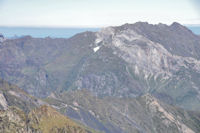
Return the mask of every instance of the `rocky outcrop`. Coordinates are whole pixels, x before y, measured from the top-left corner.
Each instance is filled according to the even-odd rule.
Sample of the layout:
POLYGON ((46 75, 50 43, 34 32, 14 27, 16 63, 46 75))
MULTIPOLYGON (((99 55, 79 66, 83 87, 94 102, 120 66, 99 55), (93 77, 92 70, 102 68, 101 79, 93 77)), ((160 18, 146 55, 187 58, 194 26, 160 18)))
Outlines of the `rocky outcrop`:
POLYGON ((3 94, 0 93, 0 105, 2 108, 2 109, 6 110, 8 106, 7 102, 3 94))
POLYGON ((28 112, 33 109, 33 108, 38 107, 46 103, 41 100, 36 98, 28 94, 18 87, 7 82, 1 79, 0 80, 0 106, 2 110, 8 110, 6 109, 10 106, 15 106, 21 109, 27 113, 28 112))
POLYGON ((1 110, 0 113, 0 120, 1 118, 0 127, 0 132, 3 133, 42 133, 42 132, 29 126, 27 123, 27 117, 25 113, 19 109, 14 107, 10 107, 6 110, 1 110))
POLYGON ((32 111, 27 115, 22 111, 19 109, 15 107, 10 107, 6 110, 1 110, 0 113, 0 120, 1 118, 0 127, 0 132, 3 133, 62 133, 60 132, 69 133, 90 133, 95 132, 81 126, 77 124, 73 121, 62 115, 52 108, 48 106, 43 106, 41 107, 36 109, 32 111))
POLYGON ((169 108, 168 108, 163 104, 158 101, 158 100, 151 96, 152 95, 147 94, 142 97, 143 102, 144 102, 146 107, 145 109, 151 113, 151 117, 153 118, 155 126, 157 132, 163 132, 163 128, 164 129, 168 132, 173 132, 190 133, 196 133, 191 128, 184 124, 183 119, 183 118, 177 116, 178 114, 177 115, 173 114, 175 112, 170 112, 171 110, 171 108, 169 112, 169 108), (161 121, 158 123, 156 123, 156 121, 161 121))

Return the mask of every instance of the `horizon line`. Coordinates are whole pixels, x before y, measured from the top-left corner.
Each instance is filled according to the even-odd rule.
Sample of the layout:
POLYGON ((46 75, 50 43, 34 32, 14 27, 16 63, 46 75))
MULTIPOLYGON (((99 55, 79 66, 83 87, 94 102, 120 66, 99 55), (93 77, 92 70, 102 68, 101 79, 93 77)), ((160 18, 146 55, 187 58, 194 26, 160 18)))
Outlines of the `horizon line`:
MULTIPOLYGON (((94 26, 84 25, 86 26, 80 25, 81 26, 75 25, 67 25, 69 26, 65 25, 61 26, 57 25, 58 26, 54 25, 50 25, 52 26, 48 25, 0 25, 1 28, 72 28, 76 29, 87 28, 95 29, 96 27, 96 29, 108 27, 113 26, 120 26, 126 24, 128 23, 124 23, 123 24, 111 25, 98 25, 94 26)), ((197 26, 200 26, 200 24, 182 24, 180 25, 187 26, 193 26, 191 27, 195 26, 193 27, 197 26)), ((160 24, 158 23, 151 23, 147 22, 147 23, 152 24, 160 24)), ((137 22, 132 22, 134 23, 129 23, 127 24, 133 24, 137 22)), ((144 21, 136 21, 139 22, 146 22, 144 21)), ((164 24, 169 25, 171 24, 161 23, 164 24)))
POLYGON ((42 26, 30 25, 31 26, 23 25, 25 26, 19 25, 9 25, 11 26, 7 25, 0 25, 1 28, 72 28, 76 29, 87 28, 95 29, 96 28, 104 28, 104 26, 100 26, 99 27, 97 26, 92 27, 94 26, 44 26, 46 25, 42 26))

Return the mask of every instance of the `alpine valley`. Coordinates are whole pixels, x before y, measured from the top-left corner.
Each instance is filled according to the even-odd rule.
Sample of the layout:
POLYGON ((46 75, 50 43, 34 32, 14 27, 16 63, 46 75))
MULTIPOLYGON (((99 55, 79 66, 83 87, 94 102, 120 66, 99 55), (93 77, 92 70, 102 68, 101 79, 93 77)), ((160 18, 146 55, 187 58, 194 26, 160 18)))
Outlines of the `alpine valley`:
POLYGON ((0 133, 104 133, 200 133, 200 36, 196 35, 184 26, 176 22, 170 25, 160 24, 154 25, 143 22, 138 22, 134 24, 125 24, 121 26, 110 27, 104 28, 97 32, 86 32, 80 33, 70 38, 34 38, 28 36, 12 39, 7 39, 0 35, 0 78, 1 76, 0 85, 0 133))

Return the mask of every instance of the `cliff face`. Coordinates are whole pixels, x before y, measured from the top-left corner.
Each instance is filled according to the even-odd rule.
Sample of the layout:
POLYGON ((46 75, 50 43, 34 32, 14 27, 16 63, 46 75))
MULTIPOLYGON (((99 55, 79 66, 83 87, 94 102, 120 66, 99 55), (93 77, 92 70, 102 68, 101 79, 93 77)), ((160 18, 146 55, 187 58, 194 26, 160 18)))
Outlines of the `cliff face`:
POLYGON ((0 79, 0 109, 5 110, 10 106, 15 106, 21 109, 26 112, 28 112, 33 109, 33 108, 38 107, 46 103, 41 100, 36 98, 28 94, 18 87, 5 81, 5 80, 0 79))
POLYGON ((78 70, 73 71, 74 81, 70 87, 80 89, 85 88, 91 91, 96 95, 103 97, 106 96, 129 97, 136 97, 146 93, 150 93, 161 100, 171 104, 177 105, 186 109, 195 110, 199 110, 200 92, 199 80, 200 78, 200 65, 199 56, 200 42, 199 37, 195 35, 185 27, 177 23, 175 23, 169 26, 161 24, 157 25, 153 25, 146 23, 140 23, 142 22, 134 24, 127 24, 117 27, 108 27, 96 33, 96 39, 91 47, 95 49, 93 54, 90 55, 82 64, 77 66, 78 70))

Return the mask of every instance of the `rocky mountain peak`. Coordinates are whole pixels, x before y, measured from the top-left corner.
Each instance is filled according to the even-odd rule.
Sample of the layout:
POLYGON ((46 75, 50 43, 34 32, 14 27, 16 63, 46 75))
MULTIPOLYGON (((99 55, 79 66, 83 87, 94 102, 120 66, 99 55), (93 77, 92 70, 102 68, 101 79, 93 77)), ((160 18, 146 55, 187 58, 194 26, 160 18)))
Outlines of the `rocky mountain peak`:
POLYGON ((192 35, 194 35, 191 30, 177 22, 172 23, 170 26, 169 26, 171 30, 176 31, 178 33, 180 33, 191 36, 192 35))
POLYGON ((188 28, 181 24, 177 22, 174 22, 170 25, 168 26, 175 29, 173 30, 177 30, 179 28, 183 30, 183 29, 187 29, 188 31, 188 28))
POLYGON ((139 36, 143 38, 145 38, 153 42, 161 44, 164 48, 172 54, 185 57, 192 57, 198 59, 200 59, 200 40, 198 36, 196 35, 190 30, 184 26, 176 22, 170 25, 169 26, 161 23, 153 25, 146 22, 138 22, 134 24, 125 24, 121 26, 111 27, 105 28, 107 29, 102 30, 101 34, 105 34, 103 38, 108 40, 109 38, 111 41, 112 36, 121 35, 121 39, 123 35, 124 37, 124 33, 128 34, 130 39, 131 38, 136 38, 134 37, 139 36), (110 37, 108 35, 109 33, 110 37))
MULTIPOLYGON (((96 45, 101 46, 101 49, 97 52, 100 59, 103 55, 101 53, 104 47, 107 49, 112 49, 112 56, 118 57, 117 61, 121 61, 121 66, 125 61, 128 65, 122 71, 127 70, 126 80, 129 75, 133 74, 134 79, 138 80, 142 77, 147 83, 146 87, 141 87, 138 92, 138 93, 145 88, 145 93, 151 91, 152 87, 158 88, 157 83, 162 84, 169 81, 172 86, 172 90, 175 84, 171 81, 177 80, 178 83, 183 80, 188 79, 194 75, 190 72, 192 71, 198 75, 199 75, 200 71, 200 42, 199 38, 182 25, 175 23, 170 26, 163 24, 154 25, 143 22, 139 22, 134 24, 126 24, 121 26, 115 27, 109 27, 104 29, 96 34, 96 45), (155 80, 155 84, 151 82, 155 80), (182 72, 190 74, 183 74, 182 72), (138 77, 138 79, 134 77, 138 77)), ((198 84, 195 80, 190 82, 194 88, 195 93, 200 94, 198 87, 194 87, 198 84)), ((117 81, 117 76, 112 72, 113 78, 118 83, 121 81, 117 81)), ((84 88, 91 88, 87 83, 83 82, 81 85, 87 84, 84 88)), ((116 94, 121 96, 125 91, 120 91, 116 94)), ((169 101, 172 99, 165 95, 165 98, 169 101)), ((129 87, 122 87, 125 90, 129 90, 124 88, 130 88, 131 84, 129 87)), ((107 58, 111 57, 110 52, 107 58)), ((187 89, 190 90, 191 89, 188 85, 187 89)), ((134 80, 130 80, 128 83, 132 82, 134 80)), ((111 63, 114 64, 115 60, 111 63)), ((165 89, 168 89, 167 85, 165 89)), ((133 77, 128 77, 131 79, 133 77)), ((196 99, 199 101, 199 98, 196 99)), ((183 82, 179 84, 183 84, 183 82)), ((93 82, 96 83, 97 81, 93 82)), ((119 71, 119 69, 116 70, 119 71)))
POLYGON ((176 22, 174 22, 169 26, 176 27, 183 27, 180 23, 176 22))

